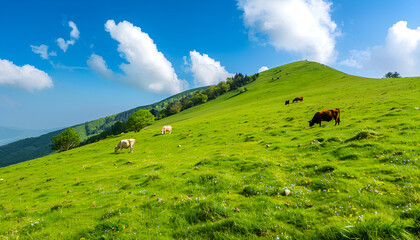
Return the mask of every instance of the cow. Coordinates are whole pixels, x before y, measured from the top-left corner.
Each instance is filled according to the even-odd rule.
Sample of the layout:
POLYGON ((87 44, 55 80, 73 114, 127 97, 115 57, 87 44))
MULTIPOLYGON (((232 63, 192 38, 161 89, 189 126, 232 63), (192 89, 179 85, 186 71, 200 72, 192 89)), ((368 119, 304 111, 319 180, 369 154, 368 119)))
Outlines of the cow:
POLYGON ((309 121, 309 126, 312 127, 315 123, 319 123, 320 128, 321 126, 321 121, 331 121, 333 118, 335 121, 335 125, 340 124, 340 110, 336 108, 335 109, 331 109, 327 110, 319 111, 315 114, 311 121, 309 121))
POLYGON ((162 129, 161 133, 163 134, 167 134, 166 133, 168 130, 170 135, 172 131, 172 127, 170 126, 163 126, 162 129))
POLYGON ((135 139, 124 139, 126 140, 121 140, 115 148, 115 152, 117 152, 119 148, 120 149, 120 153, 121 152, 123 148, 131 148, 130 153, 132 153, 134 148, 135 139))
POLYGON ((285 105, 289 105, 290 101, 288 99, 285 103, 285 105))
POLYGON ((303 97, 296 97, 293 101, 292 103, 296 102, 303 101, 303 97))

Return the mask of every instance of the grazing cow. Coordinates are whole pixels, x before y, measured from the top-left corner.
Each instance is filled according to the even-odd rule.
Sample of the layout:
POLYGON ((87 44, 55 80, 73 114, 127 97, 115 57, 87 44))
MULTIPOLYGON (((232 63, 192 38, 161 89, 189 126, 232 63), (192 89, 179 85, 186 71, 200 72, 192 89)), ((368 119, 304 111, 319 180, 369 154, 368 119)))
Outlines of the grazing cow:
POLYGON ((321 126, 321 121, 331 121, 333 118, 335 121, 335 125, 339 124, 340 122, 340 110, 336 108, 334 109, 319 111, 316 113, 311 121, 309 121, 309 125, 310 127, 314 125, 315 123, 319 123, 320 128, 321 126))
POLYGON ((288 99, 285 103, 285 105, 289 105, 290 101, 288 99))
POLYGON ((135 139, 124 139, 126 140, 121 140, 115 148, 115 152, 117 152, 119 148, 120 149, 120 153, 121 152, 123 148, 131 148, 130 153, 132 153, 134 148, 135 139))
POLYGON ((293 101, 292 103, 296 102, 303 101, 303 97, 296 97, 293 101))
POLYGON ((172 131, 172 127, 170 126, 163 126, 162 128, 162 132, 161 130, 162 134, 166 134, 166 133, 168 130, 170 135, 172 131))

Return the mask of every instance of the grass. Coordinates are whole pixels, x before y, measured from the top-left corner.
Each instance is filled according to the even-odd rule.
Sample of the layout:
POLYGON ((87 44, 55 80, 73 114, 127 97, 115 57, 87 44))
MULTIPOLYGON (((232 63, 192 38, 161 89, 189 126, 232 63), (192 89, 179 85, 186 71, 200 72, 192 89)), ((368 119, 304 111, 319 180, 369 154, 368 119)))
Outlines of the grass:
POLYGON ((419 211, 420 207, 419 135, 420 107, 420 78, 382 79, 370 79, 347 75, 317 63, 302 61, 278 67, 261 73, 258 80, 246 86, 248 91, 239 94, 232 92, 217 99, 161 120, 136 134, 132 132, 75 149, 0 169, 0 215, 0 237, 11 239, 180 239, 355 239, 418 239, 420 235, 419 211), (310 128, 308 122, 316 111, 338 107, 341 111, 341 124, 334 127, 334 121, 310 128), (113 149, 120 139, 136 138, 135 152, 113 153, 113 149), (304 95, 304 101, 285 106, 283 101, 304 95), (160 135, 162 125, 172 125, 173 134, 160 135), (285 196, 285 189, 291 190, 291 195, 285 196))

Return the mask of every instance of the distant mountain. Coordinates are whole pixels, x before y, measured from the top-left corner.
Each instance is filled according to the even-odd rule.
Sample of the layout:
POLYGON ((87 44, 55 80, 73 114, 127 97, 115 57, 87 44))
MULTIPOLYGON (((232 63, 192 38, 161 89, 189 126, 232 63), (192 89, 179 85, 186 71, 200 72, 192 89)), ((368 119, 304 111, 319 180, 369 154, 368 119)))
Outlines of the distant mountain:
POLYGON ((13 142, 23 139, 31 137, 37 137, 43 134, 54 131, 59 129, 50 129, 36 130, 28 129, 16 128, 6 127, 0 126, 0 146, 13 142))
MULTIPOLYGON (((16 141, 0 147, 0 167, 3 167, 21 162, 37 158, 42 157, 54 152, 51 148, 51 138, 61 133, 64 129, 51 132, 45 133, 37 137, 24 138, 26 139, 18 138, 14 140, 21 139, 23 140, 16 141)), ((81 124, 72 126, 78 134, 81 140, 82 141, 90 137, 98 134, 111 128, 113 124, 119 121, 125 122, 132 114, 140 109, 145 109, 149 110, 154 109, 158 111, 165 109, 167 105, 171 104, 187 96, 192 96, 197 91, 205 89, 208 87, 201 87, 199 88, 191 89, 175 95, 153 104, 142 106, 126 111, 106 117, 81 124)), ((9 129, 3 132, 8 139, 13 138, 18 132, 14 132, 9 129)))

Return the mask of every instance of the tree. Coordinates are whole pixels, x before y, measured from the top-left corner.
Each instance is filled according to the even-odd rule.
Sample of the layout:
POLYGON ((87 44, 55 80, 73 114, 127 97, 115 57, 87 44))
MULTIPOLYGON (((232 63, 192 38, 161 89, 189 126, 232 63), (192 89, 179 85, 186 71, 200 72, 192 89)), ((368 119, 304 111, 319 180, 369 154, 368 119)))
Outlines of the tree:
POLYGON ((222 81, 218 83, 217 86, 218 87, 220 88, 220 94, 223 94, 229 91, 230 89, 229 83, 228 85, 226 82, 222 81))
MULTIPOLYGON (((109 133, 105 134, 107 135, 111 135, 109 134, 115 135, 119 134, 125 131, 124 128, 124 126, 122 122, 121 121, 117 121, 111 128, 109 133)), ((107 130, 106 132, 108 132, 107 130)))
POLYGON ((176 102, 170 105, 168 105, 167 112, 168 115, 172 115, 177 113, 181 111, 182 109, 182 103, 180 102, 176 102))
POLYGON ((150 111, 144 109, 140 109, 129 117, 125 124, 125 126, 128 131, 132 131, 137 132, 144 128, 145 127, 152 124, 154 122, 155 118, 150 112, 150 111))
POLYGON ((155 116, 156 118, 159 114, 159 111, 153 108, 153 109, 150 110, 151 114, 155 116))
POLYGON ((389 72, 385 74, 384 78, 399 78, 402 76, 397 72, 393 72, 395 73, 389 72))
POLYGON ((193 106, 193 104, 192 100, 188 97, 184 97, 182 100, 181 98, 182 110, 187 109, 193 106))
POLYGON ((195 105, 196 105, 207 102, 208 98, 208 96, 199 92, 198 92, 193 96, 192 100, 194 104, 195 105))
POLYGON ((212 85, 208 87, 204 92, 204 95, 205 93, 208 97, 208 101, 209 100, 215 99, 218 95, 218 92, 216 90, 216 86, 214 85, 212 85))
POLYGON ((51 149, 59 151, 59 152, 68 150, 72 148, 77 147, 80 143, 80 141, 79 136, 73 128, 68 128, 58 135, 53 137, 52 136, 52 140, 53 144, 51 149))

